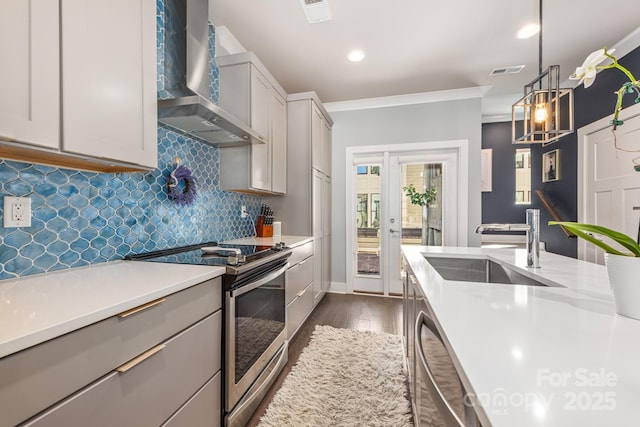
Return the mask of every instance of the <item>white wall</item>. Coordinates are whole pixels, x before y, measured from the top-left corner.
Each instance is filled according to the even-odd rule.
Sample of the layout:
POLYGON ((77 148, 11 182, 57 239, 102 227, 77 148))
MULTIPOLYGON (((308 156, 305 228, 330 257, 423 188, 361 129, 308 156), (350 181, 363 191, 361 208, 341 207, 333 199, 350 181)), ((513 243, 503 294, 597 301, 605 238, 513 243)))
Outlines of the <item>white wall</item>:
POLYGON ((469 99, 350 111, 332 112, 330 116, 334 119, 332 150, 332 283, 346 283, 346 266, 345 239, 346 234, 345 213, 345 160, 346 147, 354 146, 408 143, 465 139, 469 140, 469 165, 460 165, 469 169, 469 234, 468 241, 471 246, 480 246, 480 237, 474 231, 476 226, 481 223, 480 157, 481 143, 481 98, 469 99))

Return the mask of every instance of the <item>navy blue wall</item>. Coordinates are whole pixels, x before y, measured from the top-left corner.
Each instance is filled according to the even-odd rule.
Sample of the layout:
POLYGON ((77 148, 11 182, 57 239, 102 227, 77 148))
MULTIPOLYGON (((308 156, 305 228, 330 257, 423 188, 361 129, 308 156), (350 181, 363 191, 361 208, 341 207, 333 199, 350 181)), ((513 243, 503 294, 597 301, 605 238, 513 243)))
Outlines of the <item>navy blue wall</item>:
POLYGON ((482 223, 523 223, 525 219, 525 212, 529 205, 515 205, 515 158, 516 148, 524 148, 511 144, 511 122, 482 124, 482 149, 493 149, 492 156, 492 192, 482 192, 482 223))
MULTIPOLYGON (((577 131, 555 143, 547 146, 531 145, 532 181, 532 191, 542 189, 551 203, 563 219, 577 221, 577 131), (557 181, 542 184, 541 161, 542 153, 556 149, 560 149, 560 166, 561 178, 557 181)), ((516 148, 511 144, 511 132, 510 123, 491 123, 483 124, 482 148, 493 148, 493 193, 483 193, 482 223, 495 222, 523 222, 525 206, 516 206, 513 200, 515 184, 513 156, 516 148)), ((577 87, 574 94, 575 108, 575 130, 606 116, 613 116, 616 99, 615 92, 627 81, 625 75, 617 70, 606 70, 598 74, 593 85, 586 89, 582 86, 577 87)), ((531 207, 541 209, 541 240, 546 243, 548 251, 573 257, 577 256, 577 240, 567 238, 560 228, 545 225, 551 218, 534 194, 531 207)), ((636 78, 640 77, 640 46, 618 61, 633 73, 636 78)), ((634 96, 629 94, 624 101, 625 107, 633 104, 634 96)))

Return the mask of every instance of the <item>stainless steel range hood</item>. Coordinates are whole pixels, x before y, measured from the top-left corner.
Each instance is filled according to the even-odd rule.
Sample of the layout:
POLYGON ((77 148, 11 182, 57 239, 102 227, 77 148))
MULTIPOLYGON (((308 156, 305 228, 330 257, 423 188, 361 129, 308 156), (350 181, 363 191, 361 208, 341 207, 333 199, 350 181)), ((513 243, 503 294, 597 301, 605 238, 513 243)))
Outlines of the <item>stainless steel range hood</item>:
POLYGON ((175 97, 168 99, 158 99, 158 121, 209 143, 233 145, 256 144, 264 143, 264 138, 240 120, 209 100, 209 96, 201 95, 209 93, 209 75, 208 0, 167 0, 164 5, 172 22, 165 22, 165 76, 166 92, 175 97))

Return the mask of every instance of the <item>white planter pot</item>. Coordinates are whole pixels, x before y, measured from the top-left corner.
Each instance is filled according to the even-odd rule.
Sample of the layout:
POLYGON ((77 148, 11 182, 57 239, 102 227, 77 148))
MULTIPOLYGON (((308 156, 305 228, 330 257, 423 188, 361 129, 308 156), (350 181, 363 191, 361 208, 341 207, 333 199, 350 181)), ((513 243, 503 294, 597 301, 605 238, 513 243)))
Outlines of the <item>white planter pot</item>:
POLYGON ((615 255, 606 253, 605 260, 610 283, 614 296, 617 313, 627 317, 640 320, 640 257, 634 257, 615 255))

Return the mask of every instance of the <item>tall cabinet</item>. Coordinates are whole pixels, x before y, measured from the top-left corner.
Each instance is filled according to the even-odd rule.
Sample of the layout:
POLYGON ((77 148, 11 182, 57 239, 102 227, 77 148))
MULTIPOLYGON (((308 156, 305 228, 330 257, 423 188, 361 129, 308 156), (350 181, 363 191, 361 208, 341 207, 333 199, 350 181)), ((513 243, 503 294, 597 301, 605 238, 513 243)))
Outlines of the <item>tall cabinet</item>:
POLYGON ((283 197, 278 197, 269 202, 282 224, 282 234, 314 236, 314 266, 313 295, 314 305, 318 303, 330 286, 331 265, 330 260, 331 234, 331 133, 332 121, 315 92, 288 95, 288 105, 287 194, 283 197))

